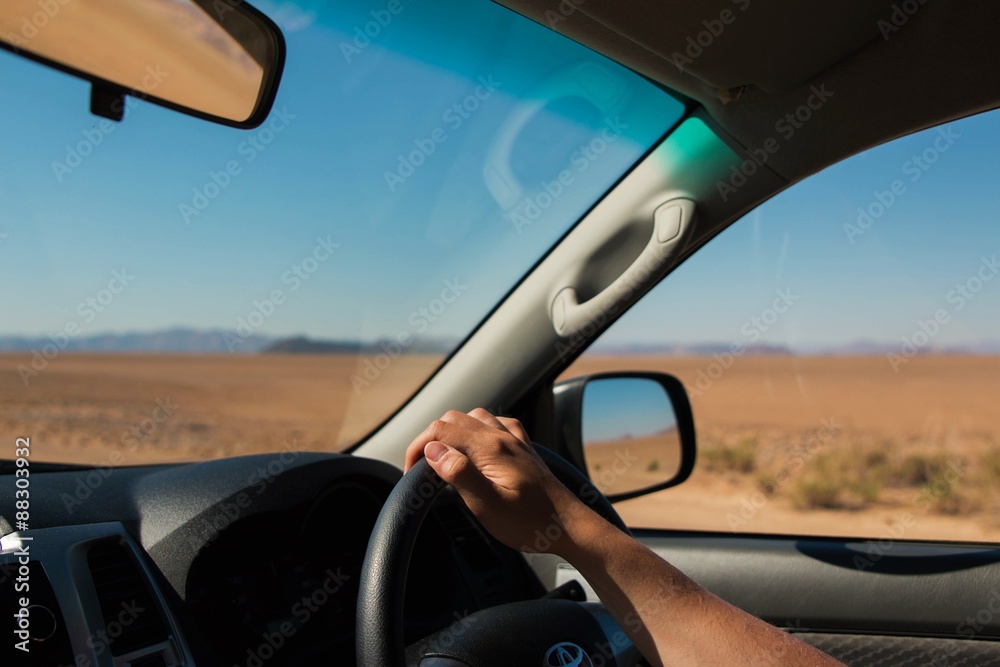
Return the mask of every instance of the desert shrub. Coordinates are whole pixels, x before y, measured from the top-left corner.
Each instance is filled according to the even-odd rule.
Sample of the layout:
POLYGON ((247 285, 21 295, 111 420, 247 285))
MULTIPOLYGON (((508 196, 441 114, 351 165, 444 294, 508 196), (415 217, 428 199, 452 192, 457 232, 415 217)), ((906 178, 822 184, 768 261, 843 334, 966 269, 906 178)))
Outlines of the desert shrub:
POLYGON ((922 488, 921 495, 929 499, 931 509, 939 513, 949 515, 957 515, 974 512, 979 509, 979 503, 974 500, 972 496, 960 481, 956 483, 948 476, 942 474, 929 480, 927 484, 922 488))
POLYGON ((866 451, 863 456, 863 460, 865 465, 870 468, 882 468, 890 465, 890 454, 895 451, 895 445, 894 441, 884 439, 880 445, 866 451))
POLYGON ((775 473, 769 469, 765 471, 759 471, 755 477, 755 483, 757 487, 765 496, 770 497, 776 495, 778 491, 779 483, 775 473))
POLYGON ((861 509, 879 499, 883 485, 885 461, 879 453, 858 446, 831 451, 818 455, 807 461, 797 480, 792 499, 794 505, 801 509, 861 509))
POLYGON ((874 475, 868 475, 861 475, 852 480, 848 488, 851 492, 864 506, 878 501, 880 497, 882 489, 882 482, 874 475))
POLYGON ((700 460, 707 470, 714 471, 731 471, 746 474, 753 472, 756 467, 756 461, 757 439, 753 437, 745 437, 732 444, 722 444, 715 447, 707 448, 699 453, 700 460))
POLYGON ((932 481, 942 477, 948 468, 949 458, 942 452, 934 453, 914 453, 905 456, 899 465, 892 468, 891 473, 891 482, 899 486, 923 487, 932 481))
POLYGON ((660 467, 658 459, 652 459, 646 467, 646 472, 652 473, 658 471, 660 467))
POLYGON ((797 480, 792 498, 793 504, 799 509, 805 510, 816 509, 839 509, 843 508, 841 499, 842 489, 836 482, 829 477, 815 474, 807 474, 797 480))
POLYGON ((993 486, 1000 485, 1000 446, 994 445, 986 450, 980 457, 980 463, 979 467, 985 479, 987 485, 993 486))
MULTIPOLYGON (((801 510, 861 510, 883 501, 883 490, 890 488, 909 491, 887 495, 884 502, 912 506, 912 491, 919 491, 917 506, 934 513, 948 515, 975 514, 1000 505, 1000 443, 984 448, 972 466, 963 458, 939 449, 905 449, 894 439, 860 441, 814 453, 787 479, 781 475, 780 459, 769 466, 755 466, 754 485, 767 496, 781 496, 789 499, 795 508, 801 510), (956 475, 956 470, 970 470, 970 474, 956 475)), ((735 470, 739 456, 738 445, 719 449, 712 458, 713 465, 735 470)))

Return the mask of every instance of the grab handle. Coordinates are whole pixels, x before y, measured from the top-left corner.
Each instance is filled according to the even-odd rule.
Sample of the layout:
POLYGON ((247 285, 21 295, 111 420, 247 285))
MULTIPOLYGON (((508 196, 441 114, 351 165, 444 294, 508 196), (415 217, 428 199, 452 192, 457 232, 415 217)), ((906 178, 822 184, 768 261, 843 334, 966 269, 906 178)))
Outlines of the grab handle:
POLYGON ((653 230, 649 241, 640 254, 624 272, 602 291, 584 303, 580 303, 576 289, 568 286, 559 290, 551 304, 550 315, 556 333, 564 337, 574 336, 588 326, 603 321, 634 294, 637 288, 660 270, 672 255, 692 223, 696 208, 695 202, 689 199, 678 198, 664 203, 655 210, 653 230))

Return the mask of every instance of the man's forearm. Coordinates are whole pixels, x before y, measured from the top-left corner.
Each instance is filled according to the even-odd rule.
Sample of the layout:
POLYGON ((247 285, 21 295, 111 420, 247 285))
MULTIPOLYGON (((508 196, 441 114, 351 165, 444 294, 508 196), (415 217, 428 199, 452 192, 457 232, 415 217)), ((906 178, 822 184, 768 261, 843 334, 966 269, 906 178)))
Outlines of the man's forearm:
POLYGON ((599 595, 602 601, 646 658, 654 664, 681 665, 841 665, 837 661, 765 622, 729 604, 707 591, 660 557, 585 507, 576 505, 565 518, 566 539, 558 546, 558 552, 578 569, 599 595))

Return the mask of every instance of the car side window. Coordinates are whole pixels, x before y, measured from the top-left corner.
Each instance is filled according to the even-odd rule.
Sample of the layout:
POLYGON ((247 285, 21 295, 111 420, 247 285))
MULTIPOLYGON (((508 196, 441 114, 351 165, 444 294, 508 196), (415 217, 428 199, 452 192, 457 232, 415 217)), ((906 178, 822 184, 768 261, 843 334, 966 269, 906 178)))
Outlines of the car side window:
POLYGON ((606 370, 658 370, 678 376, 690 395, 697 430, 698 458, 694 474, 684 485, 616 505, 627 522, 633 527, 870 538, 873 544, 902 539, 1000 542, 1000 219, 1000 189, 997 185, 1000 112, 994 111, 904 137, 854 156, 799 183, 757 208, 697 252, 606 332, 562 377, 568 378, 606 370))

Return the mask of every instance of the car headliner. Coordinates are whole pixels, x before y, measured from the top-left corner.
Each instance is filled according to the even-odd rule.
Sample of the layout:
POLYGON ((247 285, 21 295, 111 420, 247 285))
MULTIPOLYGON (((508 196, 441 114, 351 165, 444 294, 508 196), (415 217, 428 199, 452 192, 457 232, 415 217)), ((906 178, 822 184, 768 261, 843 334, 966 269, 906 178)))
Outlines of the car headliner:
POLYGON ((993 34, 1000 23, 1000 3, 983 0, 841 0, 837 2, 802 0, 499 0, 502 4, 572 38, 699 102, 739 145, 749 149, 760 147, 775 133, 775 123, 807 100, 812 86, 825 86, 832 94, 828 108, 805 124, 790 143, 769 157, 768 165, 781 179, 792 183, 833 163, 879 143, 1000 104, 1000 45, 993 34), (745 87, 737 100, 724 103, 719 90, 745 87), (702 48, 690 47, 689 38, 708 45, 702 48), (711 28, 716 34, 698 35, 711 28))

